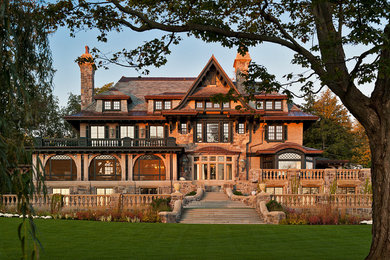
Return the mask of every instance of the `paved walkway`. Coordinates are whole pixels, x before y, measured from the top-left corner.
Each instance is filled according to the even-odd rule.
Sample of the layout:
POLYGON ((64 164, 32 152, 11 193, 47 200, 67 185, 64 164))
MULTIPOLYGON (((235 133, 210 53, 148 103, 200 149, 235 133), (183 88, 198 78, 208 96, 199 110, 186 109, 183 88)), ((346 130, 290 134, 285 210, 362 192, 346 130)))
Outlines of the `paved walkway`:
POLYGON ((254 209, 247 206, 243 203, 238 201, 231 201, 226 194, 219 192, 206 192, 204 199, 200 201, 194 201, 183 207, 185 208, 180 223, 197 224, 264 224, 254 209))

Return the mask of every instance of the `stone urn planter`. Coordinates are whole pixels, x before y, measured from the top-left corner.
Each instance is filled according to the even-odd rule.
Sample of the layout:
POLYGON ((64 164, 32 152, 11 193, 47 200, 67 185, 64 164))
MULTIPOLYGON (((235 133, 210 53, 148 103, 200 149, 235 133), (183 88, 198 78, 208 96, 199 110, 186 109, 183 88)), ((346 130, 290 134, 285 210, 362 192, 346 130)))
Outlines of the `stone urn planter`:
POLYGON ((260 183, 259 185, 260 193, 265 193, 266 189, 266 184, 264 183, 260 183))
POLYGON ((181 186, 180 183, 174 183, 173 186, 176 193, 179 193, 180 191, 181 186))

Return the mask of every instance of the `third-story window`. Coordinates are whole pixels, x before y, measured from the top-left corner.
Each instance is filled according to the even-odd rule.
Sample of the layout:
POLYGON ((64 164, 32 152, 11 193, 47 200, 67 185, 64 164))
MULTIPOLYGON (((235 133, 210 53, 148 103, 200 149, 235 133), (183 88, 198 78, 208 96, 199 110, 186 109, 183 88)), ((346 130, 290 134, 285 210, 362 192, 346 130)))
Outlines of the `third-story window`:
POLYGON ((223 102, 223 107, 224 109, 229 108, 230 108, 230 102, 225 102, 224 104, 223 102))
POLYGON ((155 101, 155 110, 162 110, 162 101, 155 101))
POLYGON ((171 101, 164 101, 164 109, 167 110, 171 109, 172 105, 171 101))
POLYGON ((272 110, 273 108, 273 101, 268 101, 264 102, 266 103, 266 110, 272 110))
POLYGON ((238 133, 240 134, 244 134, 245 132, 245 124, 243 123, 239 123, 238 126, 238 133))
POLYGON ((120 101, 113 101, 113 110, 120 110, 121 106, 120 107, 121 103, 120 101))
POLYGON ((273 109, 277 110, 281 110, 282 108, 282 101, 275 101, 274 106, 275 104, 275 108, 273 109))
POLYGON ((263 107, 264 102, 262 101, 257 101, 256 104, 256 109, 264 109, 264 105, 263 107))
POLYGON ((104 110, 111 110, 111 101, 104 101, 104 110))
POLYGON ((214 103, 213 106, 214 104, 214 108, 220 108, 220 104, 218 103, 214 103))
POLYGON ((181 134, 187 134, 188 133, 187 124, 186 123, 182 123, 180 124, 181 128, 180 127, 181 130, 181 134))
POLYGON ((213 103, 211 102, 206 102, 206 108, 213 108, 213 103))
POLYGON ((203 108, 203 102, 199 101, 197 101, 196 104, 196 108, 203 108))

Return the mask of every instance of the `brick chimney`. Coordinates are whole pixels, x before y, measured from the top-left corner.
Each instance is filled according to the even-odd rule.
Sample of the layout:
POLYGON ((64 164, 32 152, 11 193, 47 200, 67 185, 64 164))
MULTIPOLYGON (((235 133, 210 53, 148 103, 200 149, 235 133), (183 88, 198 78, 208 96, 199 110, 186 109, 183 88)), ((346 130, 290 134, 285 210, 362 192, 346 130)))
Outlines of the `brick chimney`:
POLYGON ((238 86, 241 86, 243 81, 244 81, 244 77, 239 74, 247 72, 251 58, 249 52, 246 52, 246 53, 244 56, 239 53, 237 53, 233 66, 235 70, 236 81, 238 86))
POLYGON ((89 52, 89 47, 85 45, 85 53, 80 56, 78 60, 78 64, 80 68, 81 78, 81 110, 84 110, 87 106, 93 102, 94 88, 94 78, 95 66, 92 55, 89 52))

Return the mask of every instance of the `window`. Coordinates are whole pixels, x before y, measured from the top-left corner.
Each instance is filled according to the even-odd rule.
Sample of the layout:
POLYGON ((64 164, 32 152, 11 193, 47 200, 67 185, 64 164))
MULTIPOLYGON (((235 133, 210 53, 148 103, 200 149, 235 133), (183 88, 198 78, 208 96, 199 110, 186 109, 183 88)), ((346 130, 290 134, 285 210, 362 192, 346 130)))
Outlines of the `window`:
POLYGON ((231 130, 230 123, 224 122, 216 123, 218 122, 212 123, 197 123, 196 126, 196 137, 195 141, 198 142, 204 142, 213 143, 224 142, 226 143, 230 141, 230 132, 231 130), (205 132, 205 136, 203 136, 204 130, 205 132))
POLYGON ((218 142, 218 128, 219 124, 217 123, 207 123, 207 139, 206 139, 208 143, 218 142))
POLYGON ((103 126, 91 126, 90 129, 91 129, 91 133, 90 135, 92 139, 101 139, 105 138, 105 127, 103 126))
POLYGON ((133 171, 133 179, 136 181, 147 181, 160 180, 164 180, 166 179, 165 168, 164 164, 160 157, 159 157, 155 155, 143 155, 139 157, 135 163, 133 171))
POLYGON ((164 101, 164 109, 167 110, 171 109, 172 105, 172 102, 170 101, 164 101))
POLYGON ((211 102, 206 102, 206 108, 213 108, 213 103, 211 102))
POLYGON ((266 137, 268 141, 283 141, 285 140, 286 132, 285 134, 286 128, 284 125, 267 125, 266 128, 266 137))
POLYGON ((150 138, 164 138, 164 127, 162 126, 150 126, 150 138))
POLYGON ((196 142, 201 142, 203 141, 203 137, 202 132, 203 128, 201 123, 197 123, 199 124, 196 124, 196 142))
POLYGON ((218 103, 214 103, 213 106, 214 104, 214 108, 220 108, 220 104, 218 103))
POLYGON ((106 181, 116 180, 120 180, 121 170, 120 164, 118 160, 113 156, 109 155, 101 155, 96 157, 92 160, 92 161, 89 167, 89 180, 106 181))
POLYGON ((121 101, 117 100, 111 101, 113 100, 105 100, 104 103, 104 111, 117 110, 121 110, 121 101))
MULTIPOLYGON (((219 103, 214 103, 210 101, 206 101, 206 108, 210 109, 214 108, 215 109, 219 109, 221 108, 221 104, 219 103)), ((229 106, 226 107, 228 108, 230 107, 230 105, 229 103, 225 103, 229 105, 229 106)))
POLYGON ((223 105, 224 110, 226 108, 230 108, 230 102, 224 102, 223 105))
POLYGON ((183 134, 187 134, 188 133, 187 124, 185 123, 180 123, 180 133, 183 134))
POLYGON ((155 110, 162 110, 162 105, 163 105, 162 101, 155 101, 155 110))
POLYGON ((245 132, 245 124, 243 123, 238 123, 238 133, 240 134, 244 134, 245 132))
POLYGON ((114 192, 113 188, 97 188, 96 190, 96 194, 99 195, 110 195, 114 193, 114 192))
POLYGON ((275 101, 274 105, 275 105, 274 109, 277 110, 282 110, 282 101, 275 101))
POLYGON ((266 193, 270 194, 277 195, 283 194, 283 187, 266 187, 266 193))
POLYGON ((68 195, 70 194, 70 189, 68 188, 53 188, 53 193, 51 194, 55 194, 68 195))
POLYGON ((356 192, 356 188, 354 187, 338 187, 337 190, 337 194, 355 194, 356 192))
POLYGON ((45 166, 45 180, 52 181, 57 181, 76 180, 77 172, 76 164, 75 163, 71 157, 66 155, 56 155, 49 158, 45 166))
POLYGON ((200 161, 199 156, 195 156, 193 161, 194 161, 194 173, 193 180, 232 180, 233 175, 232 170, 233 169, 232 164, 232 157, 223 155, 211 155, 209 156, 202 156, 200 161))
POLYGON ((266 101, 266 110, 272 110, 273 108, 273 101, 266 101))
POLYGON ((264 109, 264 102, 262 101, 257 101, 256 104, 256 109, 264 109))
POLYGON ((302 156, 299 154, 292 152, 285 152, 287 153, 280 154, 278 157, 278 169, 301 169, 301 164, 302 156))
POLYGON ((104 110, 111 110, 111 101, 104 101, 104 110))
POLYGON ((196 102, 196 108, 203 108, 203 102, 197 101, 196 102))
POLYGON ((127 138, 125 137, 131 138, 135 138, 134 133, 134 126, 120 126, 120 137, 123 138, 127 138))
POLYGON ((302 194, 319 194, 319 187, 303 187, 302 190, 302 194))

